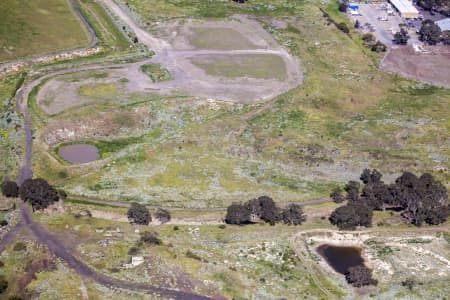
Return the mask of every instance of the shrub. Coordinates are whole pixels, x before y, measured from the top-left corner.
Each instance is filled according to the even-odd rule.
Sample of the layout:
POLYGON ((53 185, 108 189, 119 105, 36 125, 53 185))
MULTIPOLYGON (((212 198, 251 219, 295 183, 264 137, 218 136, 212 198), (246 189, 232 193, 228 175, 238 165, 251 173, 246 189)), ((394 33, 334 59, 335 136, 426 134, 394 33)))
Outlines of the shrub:
POLYGON ((171 219, 171 215, 169 211, 164 209, 158 208, 155 214, 155 217, 163 224, 169 222, 171 219))
POLYGON ((14 245, 13 250, 14 251, 19 252, 17 251, 22 251, 26 250, 26 245, 22 242, 18 242, 14 245))
POLYGON ((146 206, 138 203, 132 203, 127 213, 130 223, 134 223, 142 225, 148 225, 152 220, 150 213, 146 206))
POLYGON ((8 281, 3 277, 5 276, 0 276, 0 293, 3 293, 7 290, 8 286, 8 281))
POLYGON ((58 194, 60 199, 64 199, 63 200, 67 198, 67 193, 63 190, 59 189, 61 190, 58 190, 58 194))
POLYGON ((285 224, 292 225, 299 225, 306 221, 306 215, 305 215, 301 206, 296 204, 290 204, 283 210, 282 215, 282 219, 285 224))
POLYGON ((143 232, 141 235, 140 241, 147 244, 152 245, 161 245, 162 243, 161 239, 158 238, 158 233, 154 232, 143 232))
POLYGON ((337 187, 331 192, 330 197, 335 203, 341 203, 345 201, 345 197, 342 194, 342 192, 341 188, 337 187))
POLYGON ((376 43, 372 45, 371 50, 378 53, 383 52, 385 52, 387 49, 386 44, 385 46, 382 42, 378 41, 376 43))
POLYGON ((128 251, 128 255, 135 255, 139 252, 139 248, 135 247, 131 247, 128 251))
POLYGON ((357 265, 359 266, 350 267, 346 273, 345 276, 348 283, 356 287, 359 287, 369 285, 375 285, 377 284, 377 280, 373 279, 372 276, 372 270, 363 265, 357 265))
POLYGON ((234 203, 227 208, 227 213, 225 218, 225 222, 228 224, 233 224, 240 225, 249 222, 250 216, 250 211, 244 205, 236 203, 234 203))
POLYGON ((16 182, 12 181, 6 181, 1 184, 2 194, 6 197, 11 197, 15 198, 19 196, 19 188, 16 182))
POLYGON ((345 24, 347 23, 342 22, 340 23, 339 23, 336 25, 338 29, 347 34, 350 32, 350 31, 347 25, 345 24))
POLYGON ((190 250, 189 249, 186 253, 186 257, 194 259, 200 261, 202 261, 202 258, 201 257, 194 253, 190 250))
POLYGON ((371 209, 363 205, 357 204, 352 204, 339 207, 333 211, 329 218, 330 223, 334 225, 338 226, 339 229, 350 230, 354 230, 357 226, 361 226, 370 227, 373 213, 371 209))

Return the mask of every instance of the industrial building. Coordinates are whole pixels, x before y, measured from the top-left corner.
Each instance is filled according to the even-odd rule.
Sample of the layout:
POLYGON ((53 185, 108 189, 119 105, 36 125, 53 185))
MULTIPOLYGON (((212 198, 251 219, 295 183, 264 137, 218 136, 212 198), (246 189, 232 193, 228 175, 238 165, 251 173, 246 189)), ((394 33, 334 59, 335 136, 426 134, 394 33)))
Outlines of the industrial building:
POLYGON ((407 19, 414 19, 419 17, 419 12, 414 6, 410 0, 389 0, 391 4, 395 7, 400 14, 401 17, 407 19))

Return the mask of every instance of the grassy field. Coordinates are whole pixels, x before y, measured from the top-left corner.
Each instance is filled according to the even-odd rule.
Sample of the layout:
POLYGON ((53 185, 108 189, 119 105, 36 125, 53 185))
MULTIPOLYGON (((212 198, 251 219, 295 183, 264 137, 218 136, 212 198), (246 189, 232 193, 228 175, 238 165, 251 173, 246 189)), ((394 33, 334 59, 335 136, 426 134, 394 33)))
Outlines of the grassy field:
POLYGON ((0 3, 0 62, 16 59, 26 56, 42 54, 67 49, 85 46, 89 40, 86 32, 84 31, 80 22, 72 13, 67 0, 47 0, 25 1, 5 0, 0 3))
MULTIPOLYGON (((116 102, 96 103, 48 118, 44 127, 36 129, 42 133, 48 125, 56 128, 64 121, 77 119, 89 124, 93 119, 101 120, 113 112, 121 111, 133 114, 135 110, 147 112, 146 122, 138 123, 139 142, 119 149, 105 160, 81 167, 59 164, 36 139, 34 168, 37 175, 50 179, 56 184, 72 193, 87 196, 168 206, 205 207, 225 206, 234 201, 244 201, 267 193, 279 202, 298 201, 327 196, 333 187, 358 178, 365 167, 380 168, 387 183, 404 170, 420 173, 430 172, 447 184, 450 178, 447 171, 449 152, 446 142, 450 128, 448 120, 450 91, 383 73, 377 69, 378 56, 363 47, 356 32, 352 32, 352 38, 342 33, 324 17, 316 2, 307 1, 293 5, 288 14, 285 2, 275 2, 273 11, 259 11, 255 14, 270 33, 300 59, 305 72, 305 80, 303 85, 278 97, 267 104, 241 105, 203 101, 188 96, 167 98, 151 94, 129 95, 131 101, 125 105, 116 102), (289 26, 283 30, 271 26, 272 16, 290 15, 289 26), (242 135, 235 134, 243 126, 242 135), (266 105, 267 109, 254 113, 266 105), (64 171, 67 176, 58 176, 64 171)), ((165 17, 166 12, 198 15, 192 11, 204 5, 231 6, 229 12, 242 11, 249 13, 257 4, 266 5, 266 1, 258 1, 239 6, 231 3, 194 1, 176 2, 157 2, 150 6, 143 2, 129 1, 143 16, 150 18, 165 17)), ((337 4, 322 7, 339 22, 347 19, 337 11, 337 4)), ((114 141, 117 137, 113 133, 100 139, 114 141)))
POLYGON ((195 65, 205 70, 206 73, 210 75, 232 78, 247 77, 269 79, 275 78, 281 81, 285 78, 286 71, 283 59, 279 56, 275 55, 257 54, 251 54, 247 55, 231 55, 197 56, 191 59, 191 62, 195 65))

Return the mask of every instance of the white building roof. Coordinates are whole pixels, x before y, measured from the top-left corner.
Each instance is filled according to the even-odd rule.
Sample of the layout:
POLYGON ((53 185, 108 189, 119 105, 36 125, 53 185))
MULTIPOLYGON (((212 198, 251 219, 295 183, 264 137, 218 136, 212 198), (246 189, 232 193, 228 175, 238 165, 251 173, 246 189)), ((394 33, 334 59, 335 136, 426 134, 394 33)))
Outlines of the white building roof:
POLYGON ((391 3, 398 9, 400 13, 419 13, 417 9, 413 6, 412 1, 408 0, 390 0, 391 3))
POLYGON ((439 26, 441 30, 441 31, 450 30, 450 18, 445 18, 447 19, 443 19, 435 22, 435 24, 439 26))

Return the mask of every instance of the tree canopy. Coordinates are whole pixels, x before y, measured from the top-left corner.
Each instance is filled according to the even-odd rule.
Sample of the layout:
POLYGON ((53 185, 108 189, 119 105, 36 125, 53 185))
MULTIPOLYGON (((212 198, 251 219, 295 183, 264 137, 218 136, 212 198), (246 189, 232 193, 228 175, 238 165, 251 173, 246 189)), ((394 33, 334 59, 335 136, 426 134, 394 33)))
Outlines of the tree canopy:
POLYGON ((263 196, 250 200, 242 204, 238 203, 234 203, 227 208, 227 213, 224 221, 229 224, 235 224, 239 225, 249 223, 254 218, 258 218, 263 221, 272 225, 274 225, 278 222, 282 221, 286 224, 295 225, 301 225, 306 219, 301 206, 294 204, 290 204, 284 209, 277 206, 273 199, 267 196, 263 196))
POLYGON ((423 20, 419 34, 419 36, 420 40, 427 43, 431 45, 433 45, 437 44, 440 40, 441 30, 439 26, 434 23, 434 21, 428 19, 424 21, 423 20))
POLYGON ((406 45, 410 37, 407 30, 405 28, 401 28, 401 30, 400 31, 395 33, 394 36, 394 40, 396 44, 405 45, 406 45))
POLYGON ((382 175, 379 171, 366 169, 360 176, 363 186, 361 190, 359 182, 353 181, 349 181, 344 188, 348 195, 343 196, 337 188, 329 196, 340 201, 344 196, 348 201, 347 205, 336 209, 330 217, 330 222, 342 229, 353 229, 357 226, 368 226, 367 221, 371 219, 371 214, 367 214, 367 210, 382 210, 389 206, 393 206, 401 209, 403 217, 410 223, 419 226, 424 223, 435 225, 445 222, 449 215, 448 198, 447 191, 444 185, 440 182, 435 180, 431 174, 426 173, 419 177, 409 172, 405 172, 395 180, 393 184, 387 185, 381 180, 382 175))
POLYGON ((233 224, 240 225, 244 224, 250 221, 250 210, 244 205, 238 203, 234 203, 227 208, 227 213, 225 218, 225 222, 229 224, 233 224))
POLYGON ((372 216, 373 214, 371 209, 366 206, 359 204, 349 204, 344 206, 339 207, 330 215, 329 220, 331 224, 338 226, 339 229, 344 230, 353 230, 360 226, 371 227, 372 216))
POLYGON ((127 213, 129 221, 132 223, 143 225, 148 225, 152 220, 151 215, 149 211, 146 207, 147 206, 137 203, 132 203, 127 213))
POLYGON ((354 285, 352 286, 359 287, 369 285, 375 285, 377 284, 377 280, 373 279, 372 276, 372 270, 363 265, 357 265, 359 266, 350 267, 346 273, 345 276, 348 283, 354 285))
POLYGON ((59 196, 57 190, 52 186, 44 179, 39 178, 37 179, 28 179, 23 182, 19 189, 20 196, 23 201, 28 202, 32 205, 33 210, 38 210, 47 208, 50 205, 59 200, 59 196))
POLYGON ((19 187, 16 182, 7 180, 3 182, 1 186, 2 194, 6 197, 11 197, 15 198, 19 196, 19 187))

